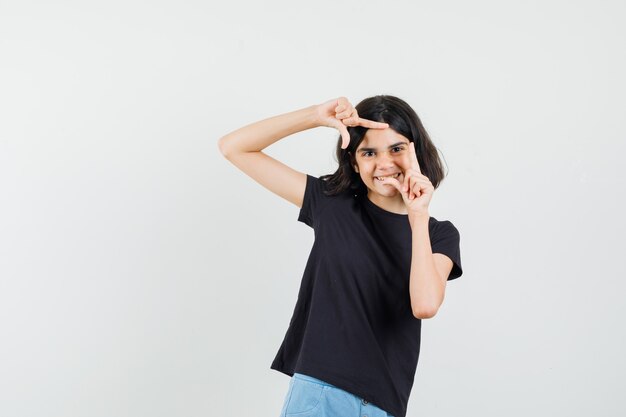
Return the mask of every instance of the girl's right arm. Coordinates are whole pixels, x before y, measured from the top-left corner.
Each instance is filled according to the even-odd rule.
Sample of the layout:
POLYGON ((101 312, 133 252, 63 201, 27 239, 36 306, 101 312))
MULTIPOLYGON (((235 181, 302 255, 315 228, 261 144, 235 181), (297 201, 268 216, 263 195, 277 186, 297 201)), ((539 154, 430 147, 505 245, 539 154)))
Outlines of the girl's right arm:
POLYGON ((229 161, 264 187, 291 202, 298 207, 302 207, 306 183, 306 174, 295 170, 262 152, 263 149, 285 137, 304 130, 321 126, 334 127, 340 131, 342 138, 342 148, 348 147, 349 139, 349 134, 346 126, 363 126, 371 128, 385 128, 389 125, 359 118, 356 110, 344 96, 319 105, 315 105, 266 119, 247 125, 224 136, 218 142, 220 151, 229 161))

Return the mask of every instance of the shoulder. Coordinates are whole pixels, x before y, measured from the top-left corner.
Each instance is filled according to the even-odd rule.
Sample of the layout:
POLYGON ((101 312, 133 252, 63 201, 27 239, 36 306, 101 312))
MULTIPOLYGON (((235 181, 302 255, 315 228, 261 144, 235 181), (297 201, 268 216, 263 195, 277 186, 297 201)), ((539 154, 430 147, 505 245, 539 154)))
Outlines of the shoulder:
POLYGON ((306 179, 305 195, 305 199, 304 203, 306 204, 308 199, 308 204, 323 204, 323 200, 327 199, 329 192, 329 185, 327 180, 322 177, 318 177, 310 174, 306 174, 307 180, 306 179))
POLYGON ((337 193, 329 180, 330 175, 318 177, 307 173, 307 178, 303 203, 300 211, 299 220, 312 227, 317 223, 329 206, 337 206, 342 204, 348 194, 341 192, 337 193))
POLYGON ((327 175, 317 176, 310 174, 306 174, 307 178, 307 185, 311 185, 319 189, 326 190, 329 188, 328 177, 327 175))
POLYGON ((458 237, 460 234, 458 230, 454 224, 449 220, 439 220, 431 216, 429 223, 429 228, 432 232, 438 236, 454 236, 458 237))
POLYGON ((333 176, 334 175, 328 174, 317 177, 307 173, 307 186, 313 190, 310 190, 322 194, 325 198, 353 197, 354 193, 350 191, 349 186, 335 183, 333 176))

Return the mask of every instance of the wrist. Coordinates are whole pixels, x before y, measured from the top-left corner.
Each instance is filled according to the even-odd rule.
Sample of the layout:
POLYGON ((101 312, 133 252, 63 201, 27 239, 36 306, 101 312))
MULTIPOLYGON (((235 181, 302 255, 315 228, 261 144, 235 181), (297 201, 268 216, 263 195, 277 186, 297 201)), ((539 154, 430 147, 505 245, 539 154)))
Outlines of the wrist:
POLYGON ((410 225, 413 227, 413 225, 422 224, 428 224, 430 217, 429 213, 427 212, 421 212, 419 213, 409 213, 408 217, 410 225))
POLYGON ((319 112, 318 105, 312 105, 303 109, 306 113, 309 124, 312 128, 316 127, 320 127, 323 126, 319 112))

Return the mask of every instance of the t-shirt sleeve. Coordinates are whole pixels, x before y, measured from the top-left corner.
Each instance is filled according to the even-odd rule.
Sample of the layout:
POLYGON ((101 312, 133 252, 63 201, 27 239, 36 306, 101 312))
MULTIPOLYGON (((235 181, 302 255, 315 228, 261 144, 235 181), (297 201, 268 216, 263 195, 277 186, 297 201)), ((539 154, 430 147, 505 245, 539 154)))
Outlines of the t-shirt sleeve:
POLYGON ((325 185, 324 181, 311 175, 307 174, 306 186, 302 206, 299 213, 298 221, 302 222, 313 228, 319 216, 319 214, 323 208, 328 197, 324 193, 325 185))
POLYGON ((449 257, 453 263, 453 267, 447 280, 452 280, 461 276, 463 272, 462 270, 460 252, 460 234, 454 225, 449 221, 443 221, 438 224, 431 241, 431 245, 432 253, 440 253, 449 257))

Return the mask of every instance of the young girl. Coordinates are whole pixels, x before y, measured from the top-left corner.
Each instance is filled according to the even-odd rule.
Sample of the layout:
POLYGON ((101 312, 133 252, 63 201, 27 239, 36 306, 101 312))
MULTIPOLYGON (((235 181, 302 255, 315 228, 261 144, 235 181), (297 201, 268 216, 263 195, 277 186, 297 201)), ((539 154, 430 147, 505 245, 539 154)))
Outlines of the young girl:
POLYGON ((298 220, 314 228, 315 240, 304 273, 290 325, 271 367, 292 377, 280 417, 404 417, 419 357, 421 320, 433 317, 443 302, 446 282, 462 275, 458 231, 450 221, 439 221, 429 215, 429 202, 444 176, 441 161, 435 148, 416 113, 407 103, 397 97, 382 95, 365 99, 355 107, 343 97, 257 122, 225 135, 219 142, 220 150, 229 161, 266 188, 300 207, 298 220), (296 171, 262 152, 269 145, 293 133, 320 126, 335 127, 341 134, 336 149, 339 166, 335 174, 316 177, 296 171))

